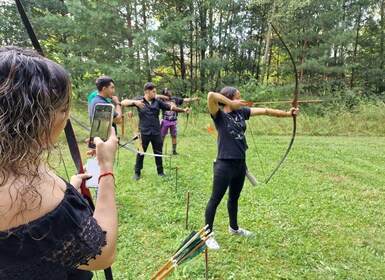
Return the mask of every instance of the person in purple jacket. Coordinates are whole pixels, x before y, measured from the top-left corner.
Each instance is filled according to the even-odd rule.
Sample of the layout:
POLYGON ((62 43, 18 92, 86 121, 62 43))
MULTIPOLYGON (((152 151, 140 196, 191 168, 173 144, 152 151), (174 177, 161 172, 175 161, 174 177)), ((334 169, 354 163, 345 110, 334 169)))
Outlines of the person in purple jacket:
MULTIPOLYGON (((165 137, 169 130, 171 135, 172 143, 172 151, 173 155, 178 155, 176 149, 177 145, 178 121, 178 112, 169 110, 163 110, 162 113, 161 130, 161 134, 163 145, 165 137)), ((181 98, 172 96, 171 90, 167 88, 163 88, 162 95, 168 98, 165 103, 176 106, 180 106, 185 102, 199 101, 200 99, 199 97, 187 98, 181 98)))

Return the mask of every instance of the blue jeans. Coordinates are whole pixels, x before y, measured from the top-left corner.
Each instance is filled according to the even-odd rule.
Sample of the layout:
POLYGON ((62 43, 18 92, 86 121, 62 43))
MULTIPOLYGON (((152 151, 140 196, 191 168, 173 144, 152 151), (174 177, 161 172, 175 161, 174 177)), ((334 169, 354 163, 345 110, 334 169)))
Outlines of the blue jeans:
POLYGON ((243 187, 244 181, 245 181, 246 165, 245 159, 234 159, 222 160, 216 159, 214 162, 214 176, 212 193, 207 205, 205 214, 206 224, 208 224, 210 229, 212 230, 215 216, 217 208, 226 192, 229 187, 229 192, 227 206, 229 216, 229 220, 231 228, 237 230, 238 228, 237 216, 238 212, 238 200, 243 187))

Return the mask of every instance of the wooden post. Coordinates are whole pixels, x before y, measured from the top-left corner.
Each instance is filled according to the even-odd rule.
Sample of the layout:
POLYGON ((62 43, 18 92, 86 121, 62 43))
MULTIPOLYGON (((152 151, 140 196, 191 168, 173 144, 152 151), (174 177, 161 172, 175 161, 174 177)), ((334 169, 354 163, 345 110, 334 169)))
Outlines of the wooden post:
POLYGON ((208 280, 208 249, 206 246, 205 253, 205 279, 208 280))
POLYGON ((122 118, 121 129, 121 133, 122 137, 124 137, 125 131, 125 120, 123 112, 122 113, 122 118))
MULTIPOLYGON (((178 185, 178 166, 176 166, 175 171, 175 192, 177 195, 178 185)), ((171 169, 170 170, 171 172, 171 169)))
POLYGON ((190 193, 188 190, 187 194, 186 209, 186 227, 184 228, 188 229, 188 225, 189 213, 189 207, 190 197, 190 193))

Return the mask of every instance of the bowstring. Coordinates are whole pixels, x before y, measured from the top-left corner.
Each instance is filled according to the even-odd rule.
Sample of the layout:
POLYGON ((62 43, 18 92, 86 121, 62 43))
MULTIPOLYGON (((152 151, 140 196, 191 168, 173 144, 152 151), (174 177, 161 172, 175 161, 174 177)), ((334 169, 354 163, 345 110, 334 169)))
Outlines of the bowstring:
POLYGON ((264 182, 266 182, 266 174, 262 163, 261 156, 257 147, 254 137, 254 133, 252 127, 251 121, 249 119, 248 122, 248 126, 250 134, 254 147, 255 150, 261 167, 263 176, 264 178, 264 182))
POLYGON ((58 148, 60 156, 60 162, 62 163, 66 174, 67 180, 69 183, 70 179, 69 175, 65 161, 63 157, 62 148, 61 150, 61 145, 58 141, 58 148))

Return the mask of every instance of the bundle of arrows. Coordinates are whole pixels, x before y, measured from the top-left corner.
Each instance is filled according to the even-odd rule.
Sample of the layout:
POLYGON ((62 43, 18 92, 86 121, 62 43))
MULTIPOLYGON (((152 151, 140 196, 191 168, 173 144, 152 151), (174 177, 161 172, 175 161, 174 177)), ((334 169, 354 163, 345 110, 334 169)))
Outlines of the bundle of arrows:
POLYGON ((190 234, 183 242, 171 258, 156 272, 154 274, 151 279, 152 280, 158 279, 158 280, 162 279, 168 275, 173 269, 182 264, 193 258, 202 252, 206 249, 205 241, 209 239, 212 234, 208 228, 208 224, 198 232, 194 231, 190 233, 190 234))

